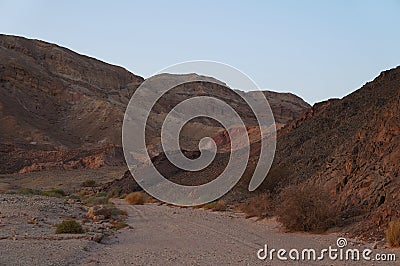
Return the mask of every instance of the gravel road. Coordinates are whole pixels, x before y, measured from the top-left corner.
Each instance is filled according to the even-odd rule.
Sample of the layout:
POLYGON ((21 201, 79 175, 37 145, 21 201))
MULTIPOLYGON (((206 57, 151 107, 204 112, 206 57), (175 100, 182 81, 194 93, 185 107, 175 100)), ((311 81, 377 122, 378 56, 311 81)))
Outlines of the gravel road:
MULTIPOLYGON (((127 222, 131 226, 121 230, 117 237, 109 240, 104 244, 97 244, 91 248, 90 255, 79 262, 83 264, 96 265, 346 265, 396 265, 400 259, 400 250, 380 249, 373 249, 371 257, 379 252, 386 253, 396 253, 397 259, 396 263, 365 261, 351 262, 326 260, 322 261, 279 261, 275 252, 273 260, 261 260, 257 258, 257 251, 266 244, 271 248, 279 249, 283 248, 288 251, 294 248, 301 250, 305 248, 315 248, 317 252, 330 246, 337 249, 336 242, 339 235, 317 235, 297 233, 284 233, 276 221, 272 220, 255 221, 254 219, 244 219, 241 214, 222 212, 213 212, 200 209, 182 208, 151 204, 131 206, 118 199, 115 203, 118 207, 127 211, 129 216, 127 222)), ((371 244, 367 244, 348 240, 346 248, 357 248, 361 250, 368 248, 372 249, 371 244)))

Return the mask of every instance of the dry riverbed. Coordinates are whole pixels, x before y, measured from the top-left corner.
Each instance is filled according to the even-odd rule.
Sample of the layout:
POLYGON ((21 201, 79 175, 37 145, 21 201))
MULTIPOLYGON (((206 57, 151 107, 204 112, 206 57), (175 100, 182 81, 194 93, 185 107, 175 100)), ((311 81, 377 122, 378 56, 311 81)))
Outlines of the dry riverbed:
MULTIPOLYGON (((292 265, 287 262, 280 261, 275 257, 273 261, 266 260, 262 261, 257 258, 257 251, 266 244, 271 248, 297 249, 312 248, 319 250, 331 246, 336 247, 337 234, 317 235, 297 233, 285 233, 277 222, 272 219, 257 221, 253 219, 245 219, 241 213, 214 212, 201 209, 181 208, 155 204, 129 205, 123 200, 113 200, 118 208, 126 210, 128 216, 126 222, 130 225, 118 231, 108 229, 107 222, 96 222, 85 220, 88 208, 72 199, 35 196, 0 194, 0 265, 282 265, 292 265), (74 235, 55 234, 55 225, 68 218, 74 218, 82 222, 87 233, 74 235), (91 240, 94 234, 108 231, 112 232, 99 243, 91 240)), ((395 263, 327 261, 295 262, 294 265, 397 265, 395 263)), ((379 246, 374 250, 371 244, 348 239, 347 247, 360 249, 369 248, 375 253, 395 253, 399 261, 400 252, 379 246)))
MULTIPOLYGON (((273 219, 257 221, 253 219, 245 219, 241 213, 215 212, 198 209, 171 207, 164 205, 149 204, 143 205, 128 205, 122 200, 114 201, 118 207, 127 211, 129 228, 122 229, 120 234, 111 244, 92 250, 89 257, 82 260, 81 264, 102 265, 241 265, 291 265, 291 263, 277 260, 276 255, 274 261, 262 260, 257 259, 257 251, 266 244, 271 248, 279 249, 284 248, 288 250, 295 248, 299 249, 310 248, 320 250, 331 246, 335 248, 337 239, 340 235, 334 234, 322 235, 295 233, 285 233, 277 222, 273 219)), ((330 261, 326 260, 315 262, 294 262, 295 265, 380 265, 375 262, 356 262, 330 261)), ((398 261, 400 257, 400 252, 382 248, 374 249, 370 243, 365 243, 348 239, 348 247, 362 249, 366 248, 373 249, 374 254, 379 252, 386 253, 396 253, 398 261)), ((381 265, 395 265, 397 264, 384 262, 381 265)))

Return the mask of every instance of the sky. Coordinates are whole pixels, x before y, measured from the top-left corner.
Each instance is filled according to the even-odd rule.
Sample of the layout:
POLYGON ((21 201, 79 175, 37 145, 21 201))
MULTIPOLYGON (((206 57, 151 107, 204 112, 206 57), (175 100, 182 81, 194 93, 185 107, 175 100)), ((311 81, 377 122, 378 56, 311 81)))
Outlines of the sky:
POLYGON ((400 0, 370 1, 366 0, 320 1, 261 1, 210 0, 186 1, 182 0, 156 1, 34 1, 0 0, 0 33, 16 35, 48 41, 113 64, 119 65, 140 76, 148 77, 170 65, 190 60, 210 60, 228 64, 244 72, 254 80, 260 88, 274 91, 295 93, 311 104, 331 98, 340 98, 359 88, 383 71, 400 65, 400 0))

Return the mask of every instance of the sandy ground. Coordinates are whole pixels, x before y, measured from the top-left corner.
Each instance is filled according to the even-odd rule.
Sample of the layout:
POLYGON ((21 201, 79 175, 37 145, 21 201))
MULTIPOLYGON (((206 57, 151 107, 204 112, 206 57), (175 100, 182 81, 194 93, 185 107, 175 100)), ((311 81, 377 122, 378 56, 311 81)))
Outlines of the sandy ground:
MULTIPOLYGON (((266 244, 271 249, 296 249, 313 248, 319 251, 330 246, 337 248, 336 241, 339 236, 334 234, 318 235, 295 233, 285 233, 274 219, 266 220, 245 219, 241 213, 215 212, 200 209, 182 208, 153 204, 129 206, 124 200, 113 200, 120 209, 125 209, 128 214, 127 222, 129 226, 108 236, 100 243, 91 240, 91 234, 104 233, 106 223, 84 223, 87 233, 79 235, 56 235, 54 225, 67 218, 75 218, 80 221, 87 211, 87 207, 78 202, 64 198, 55 198, 39 196, 0 194, 0 265, 293 265, 398 265, 400 258, 400 251, 380 248, 373 250, 373 256, 377 253, 396 253, 398 262, 384 263, 360 261, 356 262, 327 260, 322 261, 288 262, 279 261, 275 253, 273 260, 259 260, 256 252, 266 244)), ((348 240, 347 248, 372 248, 370 244, 348 240)))
MULTIPOLYGON (((252 219, 244 219, 241 214, 207 211, 200 209, 180 208, 151 204, 131 206, 120 200, 115 203, 122 209, 127 210, 129 216, 127 221, 130 227, 121 230, 117 238, 111 239, 105 244, 92 246, 87 257, 76 262, 80 264, 99 265, 398 265, 400 258, 400 250, 374 248, 372 257, 378 252, 385 253, 396 253, 397 262, 391 263, 386 262, 366 261, 351 262, 347 261, 333 261, 326 259, 324 261, 288 262, 279 261, 276 256, 272 261, 267 259, 262 261, 257 258, 257 251, 266 244, 271 248, 288 250, 296 248, 301 250, 305 248, 313 248, 319 251, 330 246, 337 249, 336 242, 339 235, 332 234, 322 235, 284 233, 276 221, 268 220, 256 221, 252 219)), ((347 248, 357 248, 361 250, 368 248, 372 249, 371 244, 367 244, 348 240, 347 248)))
MULTIPOLYGON (((118 207, 127 211, 128 215, 127 222, 129 226, 106 238, 100 243, 90 240, 93 232, 103 232, 104 223, 84 223, 87 233, 79 235, 56 235, 54 225, 67 218, 82 219, 88 208, 77 202, 71 202, 64 198, 55 198, 39 196, 0 194, 0 265, 396 265, 396 263, 365 261, 352 262, 327 260, 322 261, 284 262, 277 259, 276 252, 273 260, 259 260, 256 252, 266 244, 271 249, 313 248, 319 251, 330 246, 337 248, 336 241, 339 236, 334 234, 318 235, 295 233, 285 233, 274 219, 266 220, 245 219, 241 213, 216 212, 200 209, 182 208, 153 204, 129 206, 124 200, 113 200, 118 207)), ((370 249, 373 245, 349 240, 347 248, 370 249)), ((392 250, 379 247, 373 253, 394 253, 400 261, 400 250, 392 250)))
POLYGON ((50 197, 31 195, 0 194, 0 265, 69 265, 76 264, 80 259, 89 255, 88 250, 95 247, 97 243, 91 240, 94 235, 101 235, 105 232, 110 232, 108 223, 98 222, 94 222, 87 220, 83 226, 86 231, 84 234, 55 234, 56 227, 55 226, 65 219, 75 219, 80 222, 85 216, 89 208, 71 199, 50 197))

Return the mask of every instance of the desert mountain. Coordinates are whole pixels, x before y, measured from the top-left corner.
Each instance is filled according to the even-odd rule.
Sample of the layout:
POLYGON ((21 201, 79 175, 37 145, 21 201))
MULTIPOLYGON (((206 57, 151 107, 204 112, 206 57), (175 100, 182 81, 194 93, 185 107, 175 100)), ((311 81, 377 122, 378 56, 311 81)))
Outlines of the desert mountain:
MULTIPOLYGON (((278 131, 277 147, 273 165, 264 182, 253 194, 268 193, 277 196, 281 190, 291 185, 316 186, 328 191, 333 204, 338 206, 338 215, 342 224, 353 235, 363 235, 367 237, 381 237, 389 221, 400 218, 400 172, 399 168, 400 156, 400 67, 382 72, 378 77, 342 99, 334 99, 316 104, 302 115, 289 123, 278 131)), ((219 154, 211 165, 198 173, 182 171, 170 164, 164 154, 154 158, 154 163, 159 171, 174 182, 187 185, 199 184, 211 181, 225 169, 229 153, 219 154)), ((259 143, 255 141, 251 146, 251 156, 247 170, 237 186, 224 197, 224 201, 236 203, 245 201, 253 195, 247 191, 248 183, 258 159, 259 143)), ((230 139, 222 133, 214 139, 225 145, 230 139)), ((126 173, 124 178, 118 181, 120 185, 131 182, 130 174, 126 173)), ((197 157, 198 155, 187 152, 187 157, 197 157)), ((130 188, 140 189, 131 183, 130 188)), ((251 126, 248 134, 253 135, 251 126)))
POLYGON ((0 82, 1 86, 0 95, 0 106, 2 125, 0 130, 1 142, 43 145, 67 149, 89 146, 105 143, 118 144, 120 140, 120 133, 114 129, 120 125, 125 106, 134 90, 139 86, 143 79, 120 67, 110 65, 89 57, 76 54, 70 50, 45 42, 18 37, 1 35, 0 40, 0 82))
MULTIPOLYGON (((341 99, 335 99, 317 104, 307 111, 303 116, 296 119, 290 123, 278 133, 277 151, 271 175, 267 179, 263 189, 277 190, 291 183, 298 183, 316 184, 329 190, 333 199, 337 201, 341 209, 343 220, 351 220, 367 222, 368 230, 372 228, 382 230, 390 220, 400 217, 400 174, 399 170, 400 154, 400 67, 383 72, 372 81, 367 83, 358 90, 341 99)), ((369 232, 365 227, 358 227, 358 230, 367 230, 361 233, 369 232)))
MULTIPOLYGON (((84 167, 98 167, 104 164, 124 164, 120 147, 121 143, 121 129, 124 112, 130 98, 144 79, 131 73, 123 68, 105 63, 90 57, 78 54, 70 50, 51 43, 14 36, 0 35, 0 162, 0 173, 24 172, 45 169, 49 167, 75 168, 84 167)), ((159 130, 164 117, 173 106, 187 98, 202 95, 211 95, 230 102, 238 112, 248 126, 255 126, 255 121, 249 109, 236 93, 228 88, 222 82, 194 82, 179 86, 165 95, 157 102, 152 111, 146 131, 149 150, 155 154, 160 153, 159 140, 159 130)), ((284 124, 303 113, 310 106, 297 96, 287 93, 277 93, 266 91, 264 93, 269 101, 277 123, 284 124)), ((212 120, 199 118, 192 121, 184 128, 181 135, 183 148, 191 150, 201 137, 218 135, 223 130, 219 124, 212 120)), ((185 75, 195 80, 199 77, 195 74, 185 75)), ((180 76, 168 75, 173 79, 180 76)), ((252 92, 245 94, 252 98, 252 92)))

